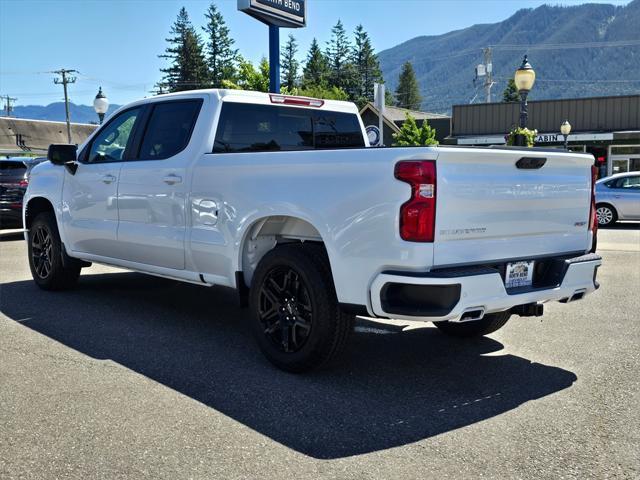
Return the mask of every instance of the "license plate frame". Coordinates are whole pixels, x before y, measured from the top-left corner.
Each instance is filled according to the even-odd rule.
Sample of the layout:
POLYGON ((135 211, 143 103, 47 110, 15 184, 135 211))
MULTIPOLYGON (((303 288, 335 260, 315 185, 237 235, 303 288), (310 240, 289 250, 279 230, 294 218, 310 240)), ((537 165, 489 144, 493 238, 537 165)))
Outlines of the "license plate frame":
POLYGON ((526 260, 522 261, 510 262, 506 265, 504 283, 507 289, 528 287, 532 286, 535 261, 533 260, 526 260))

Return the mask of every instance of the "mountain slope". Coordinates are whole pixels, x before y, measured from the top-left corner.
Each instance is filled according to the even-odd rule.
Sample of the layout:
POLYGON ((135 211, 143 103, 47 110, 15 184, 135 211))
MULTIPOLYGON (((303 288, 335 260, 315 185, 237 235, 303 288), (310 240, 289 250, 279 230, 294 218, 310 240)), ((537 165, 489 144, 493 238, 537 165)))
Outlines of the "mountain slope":
MULTIPOLYGON (((45 106, 35 105, 15 106, 13 110, 12 116, 19 118, 24 118, 42 120, 61 121, 65 121, 65 111, 64 102, 56 102, 45 106)), ((69 106, 71 122, 78 123, 98 123, 98 117, 94 110, 93 106, 71 104, 70 102, 69 106)), ((107 116, 121 106, 119 105, 110 105, 107 114, 107 116)))
POLYGON ((378 54, 388 88, 395 89, 402 64, 407 60, 413 63, 424 100, 421 108, 428 111, 442 112, 450 110, 451 105, 469 103, 477 92, 476 102, 484 101, 484 90, 479 81, 477 91, 473 84, 474 67, 482 61, 482 49, 488 46, 493 47, 493 71, 495 84, 492 90, 493 101, 501 101, 503 89, 526 53, 537 74, 537 81, 531 94, 530 99, 568 98, 626 94, 640 92, 640 45, 606 48, 534 48, 542 44, 582 44, 590 42, 603 42, 640 41, 640 0, 635 0, 624 7, 602 4, 588 4, 570 7, 542 6, 535 9, 522 9, 505 21, 494 24, 482 24, 436 36, 420 36, 378 54))

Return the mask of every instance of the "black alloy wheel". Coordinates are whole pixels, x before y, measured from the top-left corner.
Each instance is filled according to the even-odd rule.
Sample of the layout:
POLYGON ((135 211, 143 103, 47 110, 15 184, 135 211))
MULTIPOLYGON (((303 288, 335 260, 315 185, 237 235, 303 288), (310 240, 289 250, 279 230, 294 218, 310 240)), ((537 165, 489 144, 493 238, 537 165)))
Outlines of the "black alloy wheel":
POLYGON ((51 234, 44 224, 36 227, 31 236, 31 253, 34 270, 37 276, 44 280, 49 276, 52 270, 52 239, 51 234))
POLYGON ((328 257, 323 245, 306 242, 302 244, 292 243, 278 246, 264 255, 253 275, 250 290, 250 307, 252 311, 251 328, 259 347, 268 360, 280 369, 290 372, 299 373, 330 365, 344 350, 353 327, 355 316, 342 311, 337 299, 328 257))
POLYGON ((77 281, 82 267, 80 262, 70 257, 63 258, 64 247, 60 238, 55 215, 51 212, 42 212, 36 216, 29 228, 28 239, 28 256, 30 269, 35 283, 41 288, 47 290, 63 290, 73 287, 77 281))
POLYGON ((259 306, 258 317, 264 328, 264 334, 281 352, 290 353, 299 351, 305 344, 312 330, 313 312, 311 301, 308 289, 301 277, 295 270, 289 267, 279 266, 269 271, 260 289, 259 296, 259 306))

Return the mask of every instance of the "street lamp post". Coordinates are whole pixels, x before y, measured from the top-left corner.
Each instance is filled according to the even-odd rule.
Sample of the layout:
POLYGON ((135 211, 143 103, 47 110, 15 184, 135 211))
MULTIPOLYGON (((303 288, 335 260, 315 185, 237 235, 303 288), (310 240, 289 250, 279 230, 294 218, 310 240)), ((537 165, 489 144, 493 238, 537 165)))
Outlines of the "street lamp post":
POLYGON ((108 109, 109 105, 108 99, 103 93, 101 87, 99 87, 99 90, 95 98, 93 103, 94 109, 98 115, 100 124, 102 124, 106 113, 108 109))
POLYGON ((519 124, 520 128, 526 128, 527 124, 528 114, 527 97, 535 82, 536 77, 535 72, 529 63, 526 55, 525 54, 522 64, 516 71, 514 77, 515 84, 521 99, 520 108, 520 119, 519 124))
POLYGON ((567 121, 569 120, 566 120, 561 124, 560 129, 562 136, 563 134, 564 140, 564 149, 567 150, 568 148, 568 138, 571 131, 571 124, 567 121))

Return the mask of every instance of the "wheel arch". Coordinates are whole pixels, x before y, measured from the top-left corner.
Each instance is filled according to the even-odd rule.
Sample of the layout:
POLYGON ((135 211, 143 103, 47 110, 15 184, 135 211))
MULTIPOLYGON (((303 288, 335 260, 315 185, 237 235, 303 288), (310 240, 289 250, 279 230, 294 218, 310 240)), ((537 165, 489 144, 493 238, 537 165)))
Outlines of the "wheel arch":
POLYGON ((323 237, 319 230, 308 220, 292 215, 268 215, 256 219, 246 228, 240 243, 238 263, 238 269, 241 274, 237 276, 244 281, 245 287, 249 287, 258 264, 265 254, 282 243, 311 242, 322 244, 326 251, 326 245, 323 237))
POLYGON ((45 212, 51 212, 55 214, 55 209, 52 202, 48 199, 44 197, 39 196, 30 198, 27 203, 25 208, 24 219, 24 229, 30 229, 34 219, 36 218, 38 214, 45 212))

